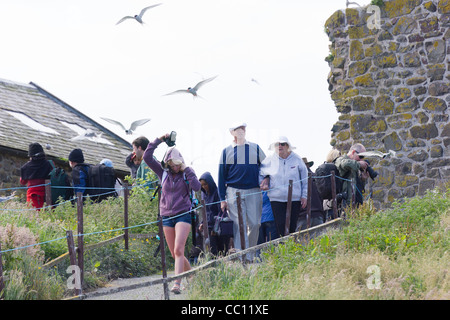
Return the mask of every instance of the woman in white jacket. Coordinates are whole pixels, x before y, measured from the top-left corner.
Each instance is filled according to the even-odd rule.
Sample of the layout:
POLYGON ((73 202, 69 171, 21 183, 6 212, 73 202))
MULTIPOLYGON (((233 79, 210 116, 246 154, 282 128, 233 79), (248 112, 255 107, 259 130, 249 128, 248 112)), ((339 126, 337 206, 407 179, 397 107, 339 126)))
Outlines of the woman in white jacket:
POLYGON ((293 180, 291 216, 290 221, 289 232, 295 232, 297 224, 300 208, 306 208, 308 187, 307 181, 308 175, 307 168, 301 157, 291 150, 295 149, 284 136, 280 136, 279 139, 270 145, 269 150, 274 150, 274 153, 263 161, 261 166, 260 173, 263 179, 260 186, 262 190, 267 190, 279 235, 284 236, 285 230, 287 202, 288 202, 288 192, 289 180, 293 180))

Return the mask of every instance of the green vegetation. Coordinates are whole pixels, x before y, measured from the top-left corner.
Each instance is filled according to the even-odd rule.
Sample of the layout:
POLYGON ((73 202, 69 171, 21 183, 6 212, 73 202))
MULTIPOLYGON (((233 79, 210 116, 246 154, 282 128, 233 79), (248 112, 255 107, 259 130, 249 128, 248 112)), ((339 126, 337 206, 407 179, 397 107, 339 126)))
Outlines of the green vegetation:
MULTIPOLYGON (((70 202, 61 204, 52 210, 46 209, 38 212, 21 201, 12 200, 1 204, 0 210, 0 242, 3 251, 46 242, 47 243, 19 250, 5 252, 2 256, 5 281, 4 298, 13 300, 32 299, 59 299, 74 295, 74 290, 67 290, 67 280, 70 275, 66 271, 70 263, 68 258, 52 268, 43 268, 44 264, 67 252, 66 230, 73 230, 75 245, 77 247, 77 205, 70 202)), ((154 237, 137 238, 129 237, 129 251, 124 250, 124 240, 85 252, 85 270, 83 291, 104 285, 110 279, 153 275, 161 271, 160 255, 156 258, 152 256, 160 242, 154 237)), ((84 240, 85 246, 113 238, 123 233, 124 220, 123 197, 109 199, 98 204, 86 200, 83 208, 84 216, 84 240)), ((129 200, 129 234, 157 234, 157 200, 150 201, 154 191, 140 181, 135 182, 141 187, 133 187, 129 200)), ((172 266, 171 254, 167 251, 168 268, 172 266)), ((156 181, 156 176, 150 176, 148 181, 156 181)))
POLYGON ((377 5, 375 6, 383 7, 385 4, 383 0, 372 0, 371 3, 371 5, 377 5))
POLYGON ((313 240, 306 244, 297 243, 292 240, 282 245, 270 248, 261 254, 262 262, 258 264, 244 267, 239 262, 223 264, 217 268, 205 270, 198 275, 190 286, 190 298, 197 299, 362 299, 449 299, 450 281, 448 273, 450 266, 449 247, 450 211, 450 191, 443 193, 432 191, 421 197, 412 198, 402 203, 394 203, 392 209, 376 212, 369 203, 350 213, 343 228, 329 233, 313 240))
MULTIPOLYGON (((348 212, 346 221, 341 229, 331 231, 306 243, 298 243, 292 240, 281 245, 269 247, 261 253, 262 262, 245 266, 238 262, 221 264, 217 267, 202 271, 190 281, 189 294, 191 299, 437 299, 449 299, 450 283, 448 272, 450 268, 449 245, 450 215, 450 188, 445 193, 437 190, 428 192, 425 196, 410 199, 394 204, 390 210, 376 211, 369 202, 354 212, 348 212)), ((10 201, 2 204, 0 218, 0 239, 3 250, 49 241, 44 245, 3 253, 3 267, 6 287, 3 293, 5 299, 60 299, 74 295, 74 291, 67 289, 69 259, 53 267, 43 269, 43 264, 65 253, 67 249, 65 235, 66 229, 76 231, 76 208, 70 203, 63 204, 53 210, 27 210, 26 205, 18 201, 10 201)), ((124 242, 120 241, 86 252, 85 259, 84 292, 102 286, 111 279, 152 275, 160 273, 160 257, 152 257, 159 242, 153 237, 131 238, 129 251, 124 250, 124 242)), ((112 238, 122 233, 123 221, 123 198, 105 200, 99 204, 86 203, 84 210, 84 234, 95 233, 84 237, 86 245, 112 238)), ((130 229, 131 234, 149 234, 157 231, 156 221, 157 201, 149 201, 153 193, 145 188, 133 188, 129 203, 130 220, 129 225, 138 227, 130 229)), ((173 262, 168 251, 168 269, 173 268, 173 262)))

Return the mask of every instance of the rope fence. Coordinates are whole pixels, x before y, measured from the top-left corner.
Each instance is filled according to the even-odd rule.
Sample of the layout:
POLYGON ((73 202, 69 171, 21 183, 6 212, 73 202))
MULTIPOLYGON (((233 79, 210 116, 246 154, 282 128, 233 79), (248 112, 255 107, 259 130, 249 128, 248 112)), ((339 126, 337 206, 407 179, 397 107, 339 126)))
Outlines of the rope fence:
MULTIPOLYGON (((47 206, 43 207, 42 209, 55 207, 71 201, 76 201, 77 207, 77 233, 75 234, 70 230, 66 231, 66 235, 55 239, 11 249, 2 250, 0 245, 0 293, 4 287, 2 264, 2 254, 25 249, 67 239, 69 252, 55 259, 59 262, 65 258, 69 257, 72 265, 78 266, 80 270, 80 284, 83 284, 84 254, 84 237, 93 235, 123 231, 124 233, 114 238, 102 242, 102 244, 108 244, 112 241, 124 240, 125 244, 125 249, 128 250, 129 242, 129 230, 135 228, 154 224, 158 224, 159 230, 158 234, 160 243, 161 258, 165 299, 169 299, 166 270, 165 266, 164 239, 162 228, 162 217, 159 213, 159 201, 158 204, 158 220, 132 226, 128 226, 128 204, 129 192, 134 188, 141 188, 142 185, 129 186, 126 181, 121 188, 100 188, 105 190, 109 189, 113 190, 104 194, 112 194, 118 190, 124 190, 124 227, 109 230, 86 233, 83 232, 83 212, 84 198, 88 197, 79 192, 76 195, 73 199, 48 206, 49 200, 47 196, 47 206), (78 247, 74 247, 74 238, 78 239, 78 247), (77 253, 78 259, 75 258, 77 253)), ((307 178, 301 179, 296 181, 290 180, 288 184, 267 190, 268 191, 278 188, 288 188, 288 202, 286 216, 286 227, 283 235, 288 237, 290 220, 293 184, 308 181, 307 218, 307 229, 310 229, 311 213, 311 187, 313 179, 331 178, 333 211, 333 219, 338 218, 336 187, 335 182, 337 178, 352 183, 353 190, 361 192, 353 181, 335 175, 332 171, 331 174, 326 176, 314 176, 310 172, 307 178)), ((206 204, 203 200, 200 205, 176 216, 165 219, 174 219, 186 214, 200 210, 203 217, 203 221, 206 221, 206 206, 219 204, 221 201, 214 202, 206 204)), ((242 215, 240 205, 242 197, 238 191, 235 198, 238 204, 239 231, 241 234, 241 239, 244 239, 244 226, 242 222, 242 215)), ((205 251, 209 251, 208 227, 205 223, 204 228, 203 247, 205 251)), ((51 186, 49 181, 42 185, 48 188, 69 188, 80 189, 73 187, 51 186)), ((5 191, 21 189, 29 189, 27 187, 12 188, 0 189, 0 191, 5 191)), ((249 248, 245 249, 245 241, 241 241, 242 252, 247 252, 249 248)), ((10 209, 0 208, 0 210, 36 210, 36 208, 26 209, 10 209)), ((76 290, 76 296, 82 297, 81 287, 76 290)), ((52 261, 45 264, 44 267, 52 266, 57 263, 52 261)), ((248 194, 246 196, 261 194, 266 191, 261 191, 248 194)), ((355 192, 353 192, 353 198, 351 203, 355 206, 355 192)), ((148 188, 151 190, 159 189, 158 194, 160 199, 160 188, 148 188)), ((84 189, 99 189, 92 187, 87 187, 84 189)), ((151 184, 159 183, 159 181, 155 181, 151 184)), ((94 248, 92 244, 89 249, 94 248)))

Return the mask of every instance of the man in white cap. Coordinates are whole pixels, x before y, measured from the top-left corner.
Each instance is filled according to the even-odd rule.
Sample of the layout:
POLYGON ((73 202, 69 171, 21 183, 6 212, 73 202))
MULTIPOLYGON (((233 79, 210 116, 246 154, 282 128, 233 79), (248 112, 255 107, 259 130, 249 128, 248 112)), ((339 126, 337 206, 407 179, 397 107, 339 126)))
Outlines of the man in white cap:
POLYGON ((237 251, 242 249, 239 229, 236 192, 240 192, 241 196, 241 207, 245 231, 249 228, 248 233, 244 231, 245 243, 245 249, 257 245, 262 209, 262 196, 259 186, 259 171, 261 163, 265 158, 265 154, 257 144, 250 142, 245 139, 246 127, 246 123, 237 123, 229 129, 234 139, 232 143, 222 151, 219 167, 218 182, 219 195, 221 202, 221 209, 224 211, 228 209, 229 215, 234 223, 234 244, 237 251))

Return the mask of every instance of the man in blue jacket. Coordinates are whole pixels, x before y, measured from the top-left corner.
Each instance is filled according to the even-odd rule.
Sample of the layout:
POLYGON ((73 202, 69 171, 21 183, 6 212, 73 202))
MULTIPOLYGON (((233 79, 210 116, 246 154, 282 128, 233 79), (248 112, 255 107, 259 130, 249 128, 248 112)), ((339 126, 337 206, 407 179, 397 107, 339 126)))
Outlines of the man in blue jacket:
POLYGON ((248 248, 257 245, 262 209, 262 197, 259 185, 259 171, 261 162, 265 159, 265 154, 256 143, 249 142, 245 139, 246 127, 246 123, 239 123, 229 129, 234 138, 234 142, 222 151, 219 167, 218 182, 219 195, 221 202, 221 208, 223 211, 228 210, 230 218, 234 221, 234 242, 236 250, 242 250, 239 227, 237 205, 237 198, 236 193, 240 191, 241 197, 241 206, 244 226, 245 248, 248 248))

